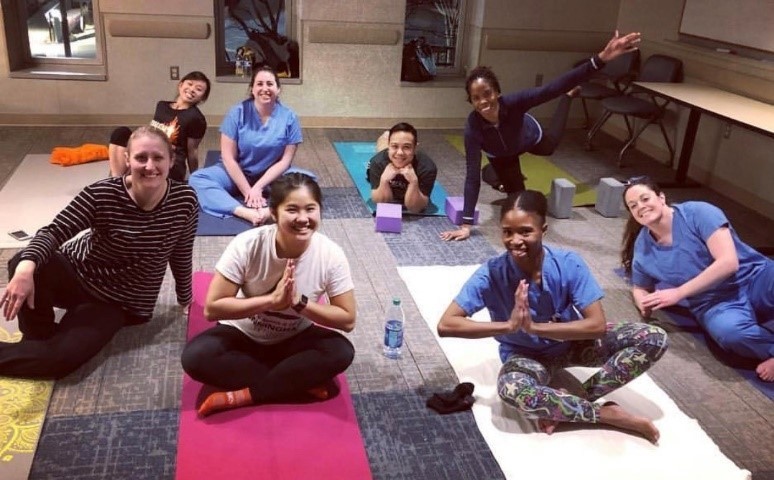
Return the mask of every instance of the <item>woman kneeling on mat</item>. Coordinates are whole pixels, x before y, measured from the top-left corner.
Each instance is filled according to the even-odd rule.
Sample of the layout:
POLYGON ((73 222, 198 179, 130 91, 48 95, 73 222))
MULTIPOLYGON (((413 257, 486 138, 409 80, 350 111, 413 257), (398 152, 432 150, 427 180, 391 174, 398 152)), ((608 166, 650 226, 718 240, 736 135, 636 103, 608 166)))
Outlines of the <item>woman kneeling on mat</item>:
POLYGON ((302 142, 302 131, 296 114, 279 101, 280 82, 272 67, 263 66, 254 70, 250 85, 250 97, 230 109, 220 127, 221 161, 214 165, 201 169, 190 176, 189 183, 196 190, 203 212, 220 217, 237 216, 258 226, 270 218, 263 191, 267 186, 290 168, 298 145, 302 142), (241 202, 231 195, 237 195, 241 202))
POLYGON ((644 176, 632 178, 624 189, 624 200, 631 214, 624 234, 622 260, 627 273, 631 274, 633 300, 644 318, 650 317, 653 311, 668 307, 685 300, 691 313, 720 347, 737 355, 759 361, 756 371, 761 380, 774 382, 774 262, 741 241, 723 212, 712 204, 697 201, 668 205, 663 193, 655 182, 644 176), (669 285, 660 288, 659 283, 669 285))
POLYGON ((622 407, 611 402, 599 403, 598 399, 626 384, 649 369, 663 354, 667 346, 667 335, 661 328, 641 323, 607 323, 601 302, 603 292, 579 254, 544 245, 542 240, 547 228, 546 220, 547 200, 541 192, 527 190, 507 199, 500 215, 503 244, 507 251, 483 264, 465 284, 443 315, 438 325, 439 335, 467 338, 495 337, 500 345, 500 357, 504 363, 498 375, 498 392, 501 399, 529 418, 537 419, 541 429, 550 435, 558 422, 604 423, 635 432, 656 444, 660 434, 651 420, 631 414, 622 407), (570 365, 601 366, 600 370, 582 384, 583 394, 579 396, 548 386, 553 374, 559 369, 570 365), (485 307, 489 312, 492 322, 478 322, 468 318, 485 307))
POLYGON ((442 240, 464 240, 470 236, 482 178, 498 191, 514 195, 526 189, 518 156, 526 152, 538 155, 550 155, 557 147, 563 134, 572 97, 577 94, 579 84, 589 79, 608 62, 625 53, 636 49, 640 39, 640 33, 632 33, 619 38, 618 31, 601 52, 563 75, 544 85, 501 96, 500 84, 493 71, 487 67, 476 67, 468 75, 465 86, 468 99, 474 109, 468 117, 464 132, 466 170, 462 224, 458 229, 440 233, 442 240), (548 129, 543 129, 534 117, 526 112, 530 109, 560 96, 560 100, 548 129), (481 166, 482 151, 489 157, 489 163, 482 171, 481 166))
POLYGON ((199 408, 199 414, 205 416, 220 410, 249 405, 313 399, 326 399, 336 395, 338 389, 333 379, 350 365, 354 356, 354 346, 338 330, 349 332, 354 328, 356 311, 353 284, 347 258, 339 246, 319 232, 322 204, 320 187, 307 175, 295 172, 283 175, 272 183, 270 190, 270 212, 276 223, 247 231, 237 236, 229 245, 215 267, 215 274, 208 291, 204 313, 208 320, 219 321, 217 325, 194 338, 185 348, 182 355, 183 368, 194 380, 229 391, 212 393, 199 408), (317 303, 325 295, 329 304, 317 303))
POLYGON ((192 254, 199 209, 195 193, 188 185, 167 179, 172 162, 172 148, 165 133, 150 126, 139 128, 132 133, 127 144, 127 174, 122 177, 111 177, 88 186, 47 226, 40 229, 27 247, 9 261, 9 283, 0 303, 7 321, 17 317, 23 337, 19 343, 0 343, 0 375, 33 378, 60 378, 72 372, 99 352, 122 327, 150 321, 168 263, 174 276, 178 303, 188 305, 192 299, 192 254), (60 322, 55 324, 54 306, 67 310, 60 322))

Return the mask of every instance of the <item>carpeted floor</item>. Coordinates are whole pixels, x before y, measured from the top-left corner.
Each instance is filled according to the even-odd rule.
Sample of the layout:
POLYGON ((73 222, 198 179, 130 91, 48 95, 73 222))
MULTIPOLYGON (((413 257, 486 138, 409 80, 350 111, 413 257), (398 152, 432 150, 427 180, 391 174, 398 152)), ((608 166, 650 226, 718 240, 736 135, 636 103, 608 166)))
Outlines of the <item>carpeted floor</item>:
MULTIPOLYGON (((400 235, 375 233, 373 221, 336 154, 332 141, 372 141, 380 130, 307 129, 294 164, 317 172, 324 190, 323 231, 346 250, 355 281, 358 316, 356 330, 349 336, 358 353, 347 373, 373 476, 377 479, 495 479, 504 477, 477 430, 470 412, 442 418, 423 407, 429 393, 454 387, 457 378, 397 273, 399 265, 455 265, 477 263, 501 250, 497 220, 501 195, 486 186, 480 192, 481 225, 469 241, 451 244, 438 241, 438 233, 453 226, 445 217, 410 219, 400 235), (405 354, 394 362, 381 356, 384 308, 394 294, 403 299, 407 317, 405 354)), ((185 336, 184 315, 175 302, 171 279, 167 277, 153 323, 121 331, 108 348, 74 374, 56 383, 30 478, 107 479, 140 478, 173 479, 182 375, 179 359, 185 336)), ((774 479, 774 404, 721 362, 688 332, 670 331, 670 351, 649 373, 656 383, 703 428, 724 453, 740 467, 752 471, 754 479, 774 479)), ((547 241, 580 251, 606 291, 604 307, 610 319, 635 318, 624 282, 614 274, 623 219, 604 219, 588 208, 575 208, 570 220, 551 220, 547 241)), ((589 153, 582 149, 583 131, 571 129, 553 160, 580 181, 594 185, 603 176, 626 177, 644 172, 664 181, 673 176, 665 167, 644 156, 632 154, 624 171, 615 168, 618 141, 601 137, 598 150, 589 153)), ((26 154, 48 153, 53 146, 105 141, 111 128, 51 127, 0 127, 0 186, 4 184, 26 154)), ((774 244, 774 223, 711 190, 668 190, 669 199, 708 199, 724 208, 742 237, 752 244, 774 244)), ((439 180, 450 195, 462 196, 464 158, 444 139, 446 134, 461 134, 460 130, 422 131, 422 148, 439 164, 439 180)), ((212 270, 229 237, 198 237, 195 245, 194 270, 212 270)), ((0 248, 0 288, 7 280, 6 262, 16 250, 0 248)), ((218 148, 218 128, 210 128, 200 149, 218 148)))

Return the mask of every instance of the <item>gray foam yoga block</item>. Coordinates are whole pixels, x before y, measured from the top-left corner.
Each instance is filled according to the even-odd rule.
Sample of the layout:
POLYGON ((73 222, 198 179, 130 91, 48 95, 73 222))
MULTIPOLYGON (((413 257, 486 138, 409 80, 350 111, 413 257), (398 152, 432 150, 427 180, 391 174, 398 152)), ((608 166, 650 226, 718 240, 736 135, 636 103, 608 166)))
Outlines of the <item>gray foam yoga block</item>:
POLYGON ((548 208, 549 214, 556 218, 561 219, 570 218, 572 214, 572 210, 574 195, 576 191, 576 185, 564 178, 558 178, 552 180, 548 202, 548 208))
POLYGON ((605 177, 600 179, 597 189, 597 197, 595 206, 595 210, 603 216, 612 218, 618 217, 622 209, 623 200, 622 199, 624 188, 624 184, 613 178, 609 177, 605 177))

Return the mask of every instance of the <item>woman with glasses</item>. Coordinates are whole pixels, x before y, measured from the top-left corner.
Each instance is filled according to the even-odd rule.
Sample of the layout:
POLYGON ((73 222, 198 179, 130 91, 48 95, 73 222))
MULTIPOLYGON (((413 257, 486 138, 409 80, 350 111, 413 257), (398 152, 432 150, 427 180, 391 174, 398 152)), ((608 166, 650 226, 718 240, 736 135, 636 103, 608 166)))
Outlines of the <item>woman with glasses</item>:
POLYGON ((756 371, 761 380, 774 382, 774 262, 741 241, 723 212, 712 204, 698 201, 669 205, 659 186, 647 177, 636 177, 629 180, 624 191, 624 199, 630 215, 623 237, 622 261, 627 273, 631 275, 633 300, 643 317, 647 318, 655 311, 686 301, 689 309, 699 323, 721 348, 740 356, 758 360, 756 371))
POLYGON ((519 155, 527 152, 539 155, 549 155, 553 153, 559 142, 564 131, 572 96, 578 93, 577 86, 591 77, 608 62, 625 53, 636 49, 640 41, 640 33, 619 36, 617 30, 615 35, 602 50, 587 61, 547 84, 513 93, 502 95, 498 79, 490 68, 480 66, 473 69, 467 77, 465 86, 468 101, 474 108, 467 120, 464 132, 466 164, 463 217, 462 225, 457 229, 440 233, 444 241, 467 239, 470 235, 482 179, 499 191, 510 194, 517 194, 525 189, 524 178, 521 171, 519 155), (549 127, 544 130, 534 117, 528 114, 527 110, 562 96, 549 127), (482 151, 489 159, 489 164, 481 171, 481 159, 482 151))
POLYGON ((649 369, 663 354, 667 347, 666 333, 660 328, 642 323, 607 323, 601 301, 604 294, 583 260, 577 253, 543 245, 543 237, 547 229, 546 218, 547 200, 541 192, 528 190, 508 198, 500 213, 503 244, 506 252, 485 262, 468 280, 443 315, 438 325, 439 335, 467 338, 495 337, 499 344, 500 358, 504 362, 498 376, 498 392, 502 400, 529 418, 537 419, 540 429, 550 435, 558 422, 604 423, 634 432, 654 443, 658 442, 659 432, 650 419, 634 415, 615 403, 596 401, 602 397, 626 384, 649 369), (572 365, 600 366, 600 370, 583 383, 583 394, 579 396, 548 386, 552 376, 557 370, 572 365), (492 322, 478 322, 469 318, 484 307, 488 310, 492 322))

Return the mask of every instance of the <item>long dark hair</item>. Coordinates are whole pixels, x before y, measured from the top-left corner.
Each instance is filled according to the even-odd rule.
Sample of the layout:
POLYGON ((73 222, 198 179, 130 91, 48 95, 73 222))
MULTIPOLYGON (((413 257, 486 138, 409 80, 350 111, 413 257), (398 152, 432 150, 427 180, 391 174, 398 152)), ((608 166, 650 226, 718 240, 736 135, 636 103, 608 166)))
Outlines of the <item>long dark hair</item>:
POLYGON ((535 190, 525 190, 517 194, 513 194, 508 196, 500 211, 500 222, 511 209, 518 209, 524 212, 538 215, 541 219, 541 223, 545 225, 547 212, 547 199, 543 193, 535 190))
MULTIPOLYGON (((627 206, 627 210, 629 214, 622 238, 621 262, 626 274, 630 275, 632 271, 632 266, 634 250, 634 245, 640 231, 643 226, 638 223, 627 206)), ((662 191, 660 187, 650 178, 646 176, 640 176, 631 178, 624 183, 625 187, 623 192, 624 202, 626 194, 631 187, 637 185, 641 185, 652 190, 657 195, 661 195, 662 191)))
POLYGON ((499 94, 501 90, 499 82, 496 76, 489 66, 477 66, 471 70, 466 79, 465 84, 465 88, 467 95, 467 102, 472 104, 470 96, 470 87, 473 82, 478 79, 483 79, 499 94))

